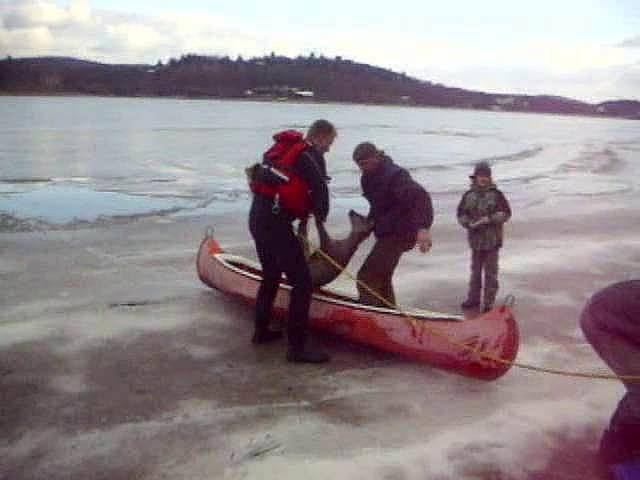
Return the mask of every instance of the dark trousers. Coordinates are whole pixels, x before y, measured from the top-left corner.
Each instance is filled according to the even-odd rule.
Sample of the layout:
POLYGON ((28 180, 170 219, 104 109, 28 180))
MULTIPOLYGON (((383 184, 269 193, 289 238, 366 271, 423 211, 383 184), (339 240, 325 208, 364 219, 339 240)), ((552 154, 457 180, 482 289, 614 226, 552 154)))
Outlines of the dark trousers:
POLYGON ((360 282, 366 285, 394 306, 396 301, 392 281, 393 274, 403 253, 414 247, 416 238, 415 234, 402 236, 392 235, 377 238, 371 251, 357 274, 359 298, 360 303, 374 306, 389 307, 389 305, 381 300, 367 289, 361 286, 360 282))
POLYGON ((476 303, 480 302, 482 287, 482 274, 484 270, 484 303, 485 307, 489 307, 493 306, 499 288, 498 275, 499 248, 490 250, 472 250, 471 261, 471 274, 469 284, 468 300, 476 303))
MULTIPOLYGON (((640 376, 640 280, 632 280, 614 284, 601 290, 592 296, 583 310, 580 320, 581 327, 588 341, 603 360, 617 375, 640 376)), ((601 452, 611 464, 631 458, 640 458, 640 382, 624 382, 627 391, 619 403, 611 419, 608 431, 604 434, 601 443, 601 452)))
POLYGON ((255 314, 255 328, 258 333, 267 329, 271 318, 273 306, 283 271, 292 287, 287 324, 287 332, 290 349, 297 351, 303 350, 308 334, 308 315, 312 291, 311 277, 301 243, 294 233, 292 223, 293 219, 284 213, 274 214, 272 210, 272 202, 267 198, 256 195, 252 204, 249 220, 249 226, 256 245, 257 252, 263 271, 263 279, 258 292, 255 314))

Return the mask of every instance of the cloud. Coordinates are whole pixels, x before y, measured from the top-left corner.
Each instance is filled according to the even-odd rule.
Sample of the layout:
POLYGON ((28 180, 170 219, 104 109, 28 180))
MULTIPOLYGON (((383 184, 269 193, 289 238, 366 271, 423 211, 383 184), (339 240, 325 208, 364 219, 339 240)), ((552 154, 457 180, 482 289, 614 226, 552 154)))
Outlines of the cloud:
POLYGON ((640 34, 639 36, 633 37, 625 40, 617 45, 617 46, 625 48, 640 48, 640 34))
POLYGON ((155 29, 149 26, 130 23, 125 23, 106 27, 106 36, 104 41, 104 45, 109 45, 111 51, 117 52, 120 51, 129 51, 140 52, 151 51, 160 47, 164 44, 163 36, 155 29))
POLYGON ((49 27, 54 28, 68 26, 74 24, 81 24, 89 22, 91 17, 91 11, 87 0, 73 0, 68 7, 61 7, 51 1, 41 0, 27 0, 26 2, 22 2, 16 6, 9 7, 9 12, 3 17, 3 24, 8 30, 25 29, 40 27, 49 27))
POLYGON ((299 50, 289 47, 296 43, 291 35, 266 34, 254 27, 232 19, 209 14, 177 14, 173 12, 152 16, 148 16, 92 9, 87 0, 74 0, 65 7, 57 5, 53 0, 40 0, 16 1, 0 2, 3 7, 0 11, 0 56, 76 56, 111 63, 155 63, 159 58, 164 60, 187 53, 211 55, 242 55, 246 57, 263 55, 275 50, 284 54, 298 54, 299 50))
POLYGON ((627 94, 637 98, 638 76, 636 64, 640 58, 636 49, 619 47, 640 45, 640 37, 630 38, 618 46, 584 42, 555 42, 548 39, 537 41, 518 39, 507 41, 476 36, 467 42, 463 36, 430 36, 428 32, 392 31, 377 27, 338 24, 308 25, 256 24, 247 19, 239 19, 207 13, 191 14, 167 12, 152 16, 94 9, 87 0, 75 0, 62 7, 52 0, 0 0, 0 56, 71 56, 111 63, 153 63, 188 53, 253 57, 274 52, 292 57, 311 53, 338 56, 403 72, 425 79, 459 87, 511 93, 543 93, 563 95, 593 101, 627 94))
POLYGON ((53 38, 48 28, 41 26, 34 26, 36 27, 23 28, 16 30, 8 30, 0 29, 0 45, 12 45, 13 49, 6 53, 17 56, 22 56, 31 55, 34 49, 42 51, 48 50, 53 44, 53 38))
POLYGON ((634 99, 640 101, 640 61, 618 72, 619 73, 614 82, 614 89, 620 93, 618 98, 634 99))
POLYGON ((3 2, 3 8, 0 12, 0 55, 23 56, 40 56, 49 55, 91 57, 92 52, 90 47, 95 41, 95 36, 101 32, 96 27, 89 3, 85 0, 75 0, 70 2, 68 6, 64 7, 59 6, 52 1, 44 0, 29 0, 21 2, 3 2))
POLYGON ((414 74, 448 85, 495 93, 501 93, 531 95, 556 95, 597 103, 607 100, 622 99, 631 99, 640 100, 640 62, 603 67, 587 68, 570 72, 556 72, 540 67, 486 65, 482 67, 476 66, 449 69, 445 68, 430 68, 414 74))

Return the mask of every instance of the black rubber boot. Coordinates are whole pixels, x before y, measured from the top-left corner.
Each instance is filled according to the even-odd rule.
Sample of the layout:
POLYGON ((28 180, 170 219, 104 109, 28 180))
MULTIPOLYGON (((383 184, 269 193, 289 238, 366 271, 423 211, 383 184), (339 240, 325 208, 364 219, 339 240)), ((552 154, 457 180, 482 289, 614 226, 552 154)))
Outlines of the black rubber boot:
POLYGON ((257 330, 254 334, 251 340, 253 344, 262 344, 269 343, 282 338, 284 333, 281 331, 267 330, 269 329, 258 332, 257 330))
POLYGON ((480 302, 469 299, 468 299, 461 303, 461 308, 464 309, 469 309, 476 308, 480 306, 480 302))

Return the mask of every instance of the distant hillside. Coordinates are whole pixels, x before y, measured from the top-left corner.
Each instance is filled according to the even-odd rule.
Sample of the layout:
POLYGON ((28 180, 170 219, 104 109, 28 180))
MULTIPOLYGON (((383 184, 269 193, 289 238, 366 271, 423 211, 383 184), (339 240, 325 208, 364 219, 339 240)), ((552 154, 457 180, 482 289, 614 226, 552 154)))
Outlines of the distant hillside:
POLYGON ((166 64, 146 65, 120 65, 104 64, 71 58, 49 57, 14 59, 8 58, 0 62, 0 94, 71 94, 137 96, 165 96, 229 98, 285 99, 383 104, 402 104, 507 111, 515 111, 610 116, 640 119, 640 102, 628 100, 591 104, 563 97, 494 94, 448 87, 417 79, 385 69, 340 58, 331 59, 315 56, 290 58, 273 55, 250 59, 185 55, 166 64))

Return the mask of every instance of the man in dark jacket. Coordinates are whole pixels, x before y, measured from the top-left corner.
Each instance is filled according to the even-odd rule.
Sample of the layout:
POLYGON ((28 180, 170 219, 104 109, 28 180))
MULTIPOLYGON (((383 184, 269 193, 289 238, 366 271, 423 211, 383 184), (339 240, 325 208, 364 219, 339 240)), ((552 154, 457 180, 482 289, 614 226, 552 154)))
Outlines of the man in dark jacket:
MULTIPOLYGON (((580 321, 581 327, 587 339, 599 355, 616 374, 622 376, 640 376, 640 280, 635 279, 621 282, 610 285, 592 295, 583 310, 580 321)), ((602 436, 600 447, 600 454, 605 463, 611 466, 618 465, 619 469, 625 470, 624 464, 632 461, 640 462, 640 381, 623 381, 626 391, 611 419, 609 427, 602 436)), ((620 476, 614 478, 638 478, 633 476, 620 476)))
POLYGON ((482 287, 482 272, 484 269, 484 302, 483 311, 488 311, 493 307, 499 286, 498 279, 498 268, 499 250, 502 246, 503 240, 503 224, 511 218, 510 206, 504 194, 493 184, 491 168, 487 162, 479 162, 475 167, 473 173, 470 177, 472 181, 471 188, 463 195, 457 209, 457 218, 460 225, 467 229, 469 245, 472 251, 471 268, 471 274, 467 298, 460 306, 465 309, 479 307, 482 287))
MULTIPOLYGON (((283 271, 292 286, 287 325, 288 346, 287 361, 294 362, 318 363, 329 361, 329 356, 324 352, 313 348, 307 343, 308 331, 308 316, 312 291, 311 277, 302 245, 294 233, 293 224, 295 216, 272 197, 255 192, 252 204, 249 220, 250 231, 255 241, 257 253, 263 270, 263 280, 258 291, 255 315, 255 331, 252 341, 256 344, 266 343, 281 337, 281 332, 270 330, 269 326, 272 309, 283 271)), ((297 157, 292 167, 293 173, 308 186, 308 192, 301 192, 311 196, 312 214, 321 222, 325 222, 329 209, 329 199, 324 154, 328 152, 336 136, 335 126, 325 120, 318 120, 309 128, 305 140, 308 145, 297 157)))
POLYGON ((430 229, 433 222, 433 210, 430 196, 426 190, 413 180, 408 171, 394 163, 392 159, 370 142, 363 142, 356 147, 353 153, 353 159, 362 171, 361 182, 363 194, 370 204, 370 210, 368 218, 374 222, 375 244, 358 273, 358 287, 360 302, 369 305, 388 307, 395 304, 395 297, 392 281, 392 276, 402 254, 416 246, 425 254, 431 247, 431 238, 430 229), (369 287, 375 294, 365 288, 363 284, 369 287), (381 295, 386 301, 381 300, 377 295, 381 295))

